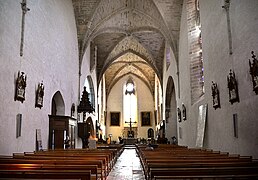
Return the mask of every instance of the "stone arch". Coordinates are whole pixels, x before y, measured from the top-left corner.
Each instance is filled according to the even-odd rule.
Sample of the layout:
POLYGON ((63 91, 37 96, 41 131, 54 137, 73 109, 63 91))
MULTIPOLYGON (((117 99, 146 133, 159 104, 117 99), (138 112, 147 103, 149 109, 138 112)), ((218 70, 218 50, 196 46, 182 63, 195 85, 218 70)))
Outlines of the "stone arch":
POLYGON ((54 95, 52 99, 51 110, 51 115, 65 115, 65 105, 62 95, 60 91, 57 91, 54 95))
POLYGON ((177 123, 176 106, 176 102, 175 87, 173 79, 170 75, 167 82, 166 92, 165 107, 166 129, 166 136, 170 142, 172 136, 178 137, 177 136, 177 123))

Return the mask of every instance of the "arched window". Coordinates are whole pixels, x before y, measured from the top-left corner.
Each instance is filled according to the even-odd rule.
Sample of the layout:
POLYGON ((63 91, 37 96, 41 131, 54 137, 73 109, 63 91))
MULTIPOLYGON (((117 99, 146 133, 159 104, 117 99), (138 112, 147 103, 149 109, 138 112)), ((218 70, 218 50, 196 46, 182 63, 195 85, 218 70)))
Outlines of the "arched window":
POLYGON ((61 91, 57 91, 54 95, 52 99, 51 111, 51 115, 65 115, 65 106, 63 98, 60 92, 61 91))
MULTIPOLYGON (((137 122, 137 104, 136 89, 135 84, 132 79, 133 78, 129 77, 123 88, 123 102, 124 120, 125 126, 129 127, 130 125, 129 121, 130 122, 137 122)), ((132 125, 136 123, 131 124, 132 125)))

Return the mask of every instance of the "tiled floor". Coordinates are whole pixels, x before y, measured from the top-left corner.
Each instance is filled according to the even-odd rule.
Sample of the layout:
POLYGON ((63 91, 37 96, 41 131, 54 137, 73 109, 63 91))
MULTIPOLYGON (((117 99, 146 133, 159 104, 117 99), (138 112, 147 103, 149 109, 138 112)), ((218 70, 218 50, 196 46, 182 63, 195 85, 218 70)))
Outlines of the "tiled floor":
POLYGON ((107 180, 145 180, 145 179, 142 167, 140 161, 139 157, 138 157, 135 149, 133 148, 129 149, 124 149, 123 153, 121 154, 112 170, 111 171, 107 178, 107 180))

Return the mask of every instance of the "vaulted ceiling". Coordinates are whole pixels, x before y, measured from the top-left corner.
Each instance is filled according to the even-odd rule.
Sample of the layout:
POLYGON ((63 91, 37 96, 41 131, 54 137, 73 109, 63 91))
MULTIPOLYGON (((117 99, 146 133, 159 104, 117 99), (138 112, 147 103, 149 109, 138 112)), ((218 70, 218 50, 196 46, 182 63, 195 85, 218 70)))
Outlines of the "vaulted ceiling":
POLYGON ((105 74, 107 92, 108 94, 118 80, 127 75, 132 75, 137 77, 144 82, 153 94, 154 92, 154 87, 155 73, 162 83, 163 62, 166 42, 170 46, 174 54, 176 61, 178 61, 178 47, 181 13, 183 0, 73 0, 74 11, 75 13, 80 54, 79 59, 81 64, 86 49, 90 44, 91 48, 92 60, 91 66, 96 68, 98 83, 105 74), (96 55, 93 53, 96 49, 96 55))

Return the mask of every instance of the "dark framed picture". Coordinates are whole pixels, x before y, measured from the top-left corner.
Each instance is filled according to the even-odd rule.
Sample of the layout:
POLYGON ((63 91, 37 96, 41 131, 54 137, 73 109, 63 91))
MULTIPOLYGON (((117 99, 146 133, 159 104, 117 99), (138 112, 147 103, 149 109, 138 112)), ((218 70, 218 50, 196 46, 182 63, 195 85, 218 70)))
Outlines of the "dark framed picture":
POLYGON ((110 126, 120 126, 120 112, 110 112, 110 126))
POLYGON ((142 121, 141 122, 142 126, 150 126, 151 125, 150 120, 151 122, 151 112, 147 111, 149 112, 141 112, 141 119, 142 121))

